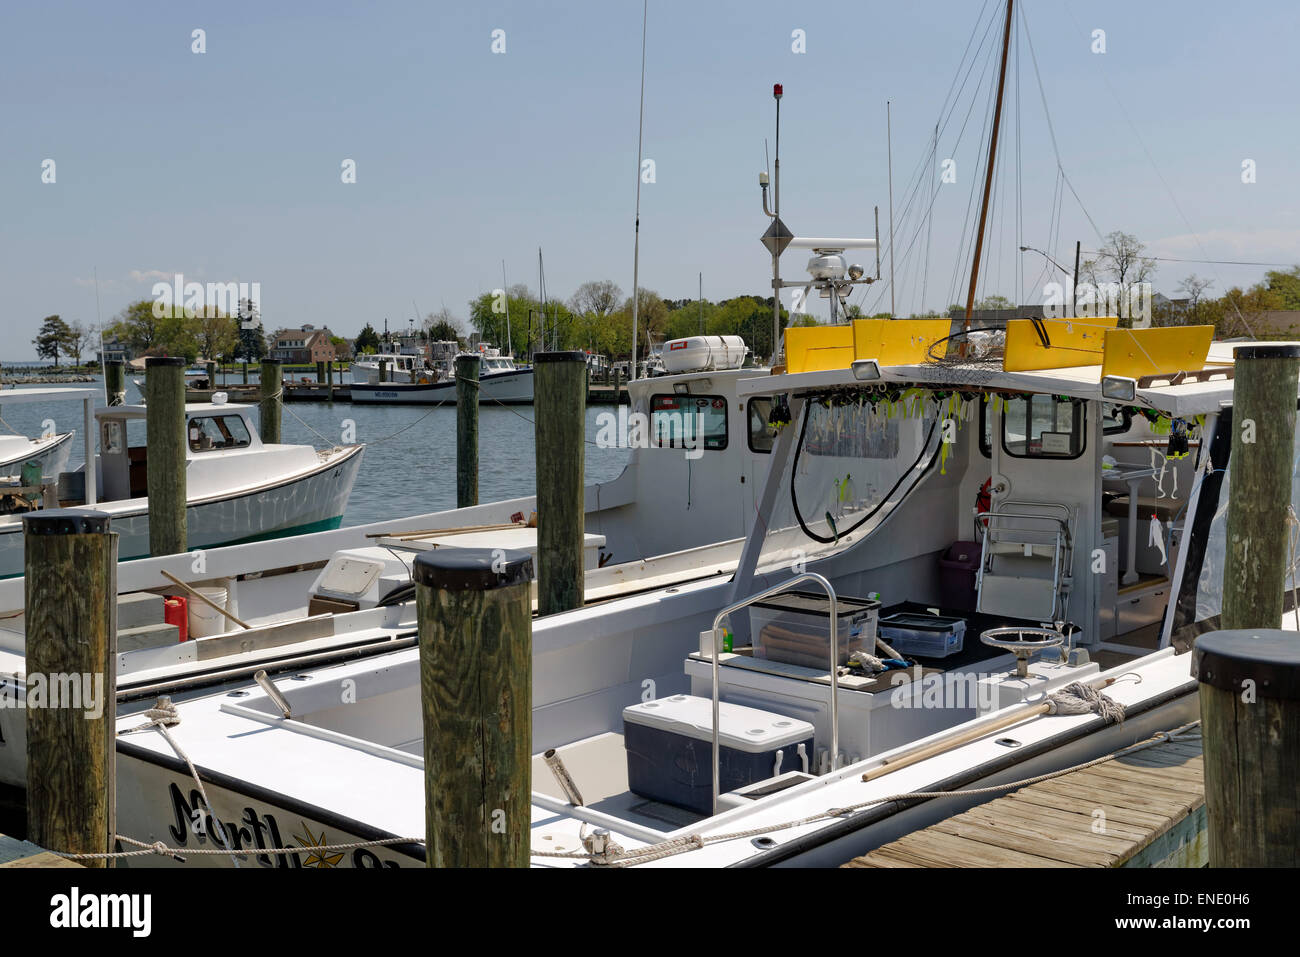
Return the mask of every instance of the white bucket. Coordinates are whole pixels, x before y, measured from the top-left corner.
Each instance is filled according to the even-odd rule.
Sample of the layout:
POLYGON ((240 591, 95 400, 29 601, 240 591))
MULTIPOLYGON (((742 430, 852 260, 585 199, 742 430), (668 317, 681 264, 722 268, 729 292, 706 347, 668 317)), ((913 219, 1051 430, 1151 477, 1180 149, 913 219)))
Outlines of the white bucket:
MULTIPOLYGON (((206 637, 223 633, 236 626, 231 620, 206 604, 191 596, 187 603, 188 619, 188 634, 190 638, 206 637)), ((214 586, 195 587, 196 592, 223 608, 229 610, 227 603, 228 589, 224 587, 214 586)))

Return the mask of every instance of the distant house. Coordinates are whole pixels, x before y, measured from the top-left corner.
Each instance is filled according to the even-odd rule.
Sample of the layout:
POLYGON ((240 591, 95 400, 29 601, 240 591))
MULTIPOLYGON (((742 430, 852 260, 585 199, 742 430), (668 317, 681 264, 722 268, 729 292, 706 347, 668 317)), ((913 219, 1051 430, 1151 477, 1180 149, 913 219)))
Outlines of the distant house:
POLYGON ((269 358, 292 364, 309 364, 322 361, 334 361, 337 357, 331 340, 333 336, 327 327, 318 329, 309 324, 297 329, 286 329, 278 331, 274 336, 270 345, 269 358))
POLYGON ((107 360, 116 360, 129 361, 135 357, 135 352, 130 344, 113 337, 105 337, 102 341, 102 348, 96 351, 97 362, 101 365, 107 360))

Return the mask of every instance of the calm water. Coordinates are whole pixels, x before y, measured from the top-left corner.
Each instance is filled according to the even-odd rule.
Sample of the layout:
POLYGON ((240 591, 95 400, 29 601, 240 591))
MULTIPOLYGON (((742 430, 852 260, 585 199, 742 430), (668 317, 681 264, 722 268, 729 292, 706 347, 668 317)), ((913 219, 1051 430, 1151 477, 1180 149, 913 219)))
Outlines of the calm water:
MULTIPOLYGON (((368 445, 344 520, 345 525, 362 524, 455 507, 455 405, 434 408, 294 402, 285 405, 282 420, 282 441, 320 446, 343 442, 343 431, 349 419, 355 424, 355 441, 368 445)), ((479 498, 483 503, 535 494, 534 408, 484 405, 480 407, 479 498)), ((25 405, 4 405, 4 392, 0 390, 0 417, 15 431, 31 436, 40 435, 44 419, 53 419, 56 431, 76 430, 68 467, 74 468, 83 462, 82 411, 81 403, 66 401, 25 405)), ((601 449, 594 446, 599 412, 615 410, 613 405, 587 408, 586 482, 613 480, 623 469, 628 453, 623 449, 601 449)), ((139 403, 141 395, 128 377, 127 403, 139 403)), ((102 405, 103 380, 69 388, 95 388, 102 405)))

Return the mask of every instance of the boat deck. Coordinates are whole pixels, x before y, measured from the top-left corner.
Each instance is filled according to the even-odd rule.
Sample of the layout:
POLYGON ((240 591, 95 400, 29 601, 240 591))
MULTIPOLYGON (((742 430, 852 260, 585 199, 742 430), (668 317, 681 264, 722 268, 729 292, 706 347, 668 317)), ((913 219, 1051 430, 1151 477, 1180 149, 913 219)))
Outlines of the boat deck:
POLYGON ((1197 736, 1163 743, 1120 758, 1029 786, 905 836, 841 865, 850 868, 942 867, 1104 867, 1205 866, 1208 852, 1206 827, 1201 738, 1197 736))

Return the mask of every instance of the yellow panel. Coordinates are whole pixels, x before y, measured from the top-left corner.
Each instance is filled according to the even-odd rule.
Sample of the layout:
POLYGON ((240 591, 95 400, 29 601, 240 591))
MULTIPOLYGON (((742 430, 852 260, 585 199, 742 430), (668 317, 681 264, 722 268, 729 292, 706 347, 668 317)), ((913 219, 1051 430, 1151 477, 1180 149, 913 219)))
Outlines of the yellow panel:
POLYGON ((1115 328, 1119 319, 1115 317, 1089 317, 1069 319, 1043 319, 1051 349, 1045 348, 1033 322, 1027 319, 1010 320, 1007 324, 1003 368, 1008 372, 1043 370, 1101 364, 1106 330, 1115 328))
POLYGON ((786 372, 793 374, 806 372, 849 368, 855 357, 852 327, 845 325, 828 326, 788 327, 785 331, 786 372))
POLYGON ((1214 332, 1214 326, 1181 326, 1138 329, 1115 329, 1106 333, 1101 374, 1138 378, 1149 375, 1158 375, 1203 369, 1214 332))
POLYGON ((853 344, 856 359, 876 359, 881 366, 921 364, 929 360, 928 351, 932 345, 951 334, 952 320, 946 318, 897 320, 877 319, 853 320, 853 344))

